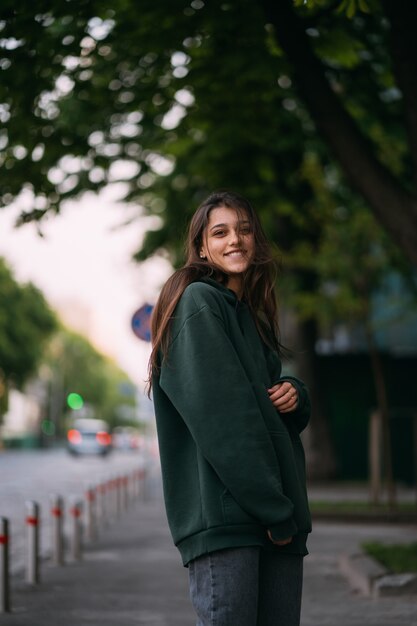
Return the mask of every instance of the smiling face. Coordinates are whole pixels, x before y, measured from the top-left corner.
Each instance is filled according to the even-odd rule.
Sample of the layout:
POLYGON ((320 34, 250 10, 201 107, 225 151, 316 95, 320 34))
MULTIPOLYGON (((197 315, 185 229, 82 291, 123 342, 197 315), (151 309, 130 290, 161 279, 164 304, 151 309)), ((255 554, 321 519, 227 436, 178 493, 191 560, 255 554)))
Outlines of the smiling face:
POLYGON ((203 242, 199 256, 206 257, 208 261, 217 266, 229 275, 228 287, 240 295, 242 290, 242 280, 244 272, 248 269, 254 259, 255 251, 254 235, 250 222, 245 215, 232 208, 222 206, 215 208, 210 211, 208 223, 204 233, 203 242))

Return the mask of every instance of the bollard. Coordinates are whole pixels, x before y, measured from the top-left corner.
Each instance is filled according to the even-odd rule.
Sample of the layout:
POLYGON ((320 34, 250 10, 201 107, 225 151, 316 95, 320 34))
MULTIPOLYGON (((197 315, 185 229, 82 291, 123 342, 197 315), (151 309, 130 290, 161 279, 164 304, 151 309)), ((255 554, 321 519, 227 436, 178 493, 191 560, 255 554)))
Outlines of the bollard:
POLYGON ((117 503, 116 501, 117 497, 116 490, 116 480, 113 478, 109 478, 107 482, 108 506, 108 514, 110 521, 116 516, 117 503))
POLYGON ((146 484, 147 474, 145 467, 140 470, 141 491, 141 497, 144 502, 147 498, 147 488, 146 484))
POLYGON ((137 500, 136 499, 137 491, 136 474, 136 470, 131 471, 130 484, 130 499, 133 501, 137 500))
POLYGON ((52 563, 55 565, 62 565, 64 562, 64 548, 63 550, 64 543, 63 532, 64 508, 63 499, 59 495, 53 494, 50 496, 51 512, 51 533, 52 555, 52 563))
POLYGON ((122 508, 124 511, 128 508, 129 504, 129 479, 127 475, 121 477, 122 500, 122 508))
POLYGON ((85 493, 85 515, 86 533, 86 537, 89 541, 93 541, 97 536, 96 513, 96 491, 95 487, 90 485, 87 489, 85 493))
POLYGON ((10 586, 9 579, 10 575, 9 568, 9 542, 8 519, 1 517, 0 520, 0 614, 10 612, 11 609, 10 604, 10 586))
POLYGON ((107 500, 107 482, 100 482, 97 487, 97 523, 104 527, 107 526, 108 501, 107 500))
POLYGON ((122 507, 122 480, 121 476, 117 476, 115 479, 116 502, 116 517, 119 517, 121 513, 122 507))
POLYGON ((107 478, 104 483, 105 487, 104 507, 106 512, 106 523, 110 523, 113 515, 112 486, 111 478, 107 478))
POLYGON ((26 501, 26 508, 27 544, 26 582, 34 585, 39 583, 40 578, 39 565, 39 535, 40 511, 39 504, 34 501, 26 501))
POLYGON ((70 550, 71 558, 76 561, 82 560, 82 516, 83 502, 76 498, 72 498, 70 511, 71 519, 70 550))
POLYGON ((137 472, 136 473, 136 481, 137 485, 136 487, 137 497, 138 499, 141 498, 142 494, 142 468, 138 468, 137 472))

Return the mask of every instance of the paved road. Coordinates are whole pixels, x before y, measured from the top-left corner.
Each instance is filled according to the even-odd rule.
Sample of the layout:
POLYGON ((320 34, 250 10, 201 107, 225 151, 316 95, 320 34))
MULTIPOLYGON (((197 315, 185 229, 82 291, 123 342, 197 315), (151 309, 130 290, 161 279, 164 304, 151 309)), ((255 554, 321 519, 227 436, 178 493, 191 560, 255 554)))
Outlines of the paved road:
MULTIPOLYGON (((21 582, 14 582, 13 595, 14 615, 2 617, 1 622, 5 626, 159 626, 193 626, 196 622, 188 599, 187 572, 182 566, 176 550, 172 545, 165 519, 159 484, 155 479, 153 497, 136 505, 125 514, 119 525, 108 528, 102 533, 98 542, 89 546, 83 564, 69 564, 62 568, 43 566, 43 581, 38 589, 30 589, 21 582)), ((362 541, 373 538, 388 542, 416 540, 416 529, 410 526, 368 525, 325 523, 316 523, 310 542, 310 554, 305 561, 305 578, 302 621, 302 626, 417 626, 417 598, 370 599, 353 592, 339 571, 337 561, 340 551, 355 551, 362 541)))

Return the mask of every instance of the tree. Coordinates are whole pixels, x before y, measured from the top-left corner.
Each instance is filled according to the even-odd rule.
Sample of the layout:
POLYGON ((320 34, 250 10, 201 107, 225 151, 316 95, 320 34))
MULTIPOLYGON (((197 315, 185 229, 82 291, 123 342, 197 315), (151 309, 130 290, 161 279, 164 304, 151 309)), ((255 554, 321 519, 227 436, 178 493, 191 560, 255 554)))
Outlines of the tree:
POLYGON ((71 411, 67 403, 68 395, 72 393, 81 397, 92 416, 105 420, 112 426, 124 423, 123 414, 129 413, 133 416, 136 406, 136 388, 129 378, 115 363, 95 349, 85 337, 62 327, 53 335, 46 351, 41 372, 44 382, 49 387, 49 400, 46 409, 47 417, 55 424, 55 433, 59 436, 63 436, 69 416, 76 416, 77 411, 71 411))
MULTIPOLYGON (((4 127, 4 165, 9 175, 0 188, 4 204, 11 202, 24 187, 26 198, 21 220, 38 219, 59 208, 64 200, 87 189, 97 190, 114 180, 122 179, 125 199, 140 203, 144 210, 160 218, 160 229, 149 232, 137 257, 139 261, 162 249, 168 250, 175 264, 180 262, 183 227, 196 204, 213 188, 227 186, 248 195, 259 209, 266 231, 282 250, 294 284, 307 302, 310 295, 321 291, 322 277, 316 259, 322 254, 323 220, 318 219, 314 184, 305 172, 313 154, 317 161, 316 174, 324 180, 336 201, 348 207, 355 195, 345 187, 343 175, 326 144, 339 131, 339 144, 352 145, 346 127, 364 143, 364 155, 375 165, 371 179, 373 196, 386 201, 388 180, 392 188, 402 179, 409 190, 399 230, 395 223, 391 230, 411 256, 407 242, 413 238, 412 184, 400 92, 395 86, 391 60, 387 52, 388 28, 380 6, 373 14, 357 14, 351 19, 333 9, 340 4, 319 0, 312 9, 301 6, 293 10, 288 0, 276 4, 290 13, 288 24, 303 31, 302 49, 314 59, 305 71, 321 70, 321 82, 313 83, 318 95, 303 88, 303 79, 313 89, 284 36, 282 18, 269 3, 172 0, 167 11, 163 4, 141 0, 139 13, 135 2, 82 2, 73 0, 52 9, 21 2, 17 11, 10 2, 3 4, 3 65, 5 78, 0 89, 4 127), (322 115, 327 102, 337 102, 343 96, 344 115, 322 115)), ((319 386, 315 373, 314 348, 317 337, 317 309, 301 310, 303 343, 313 360, 303 365, 314 390, 319 386)), ((329 475, 333 464, 325 414, 318 392, 315 405, 316 445, 322 452, 320 464, 329 475)), ((351 151, 348 165, 352 168, 358 153, 351 151)))
POLYGON ((346 80, 344 68, 337 65, 324 55, 319 58, 315 52, 324 46, 331 35, 334 2, 324 2, 310 14, 296 14, 292 0, 277 1, 263 0, 266 15, 273 26, 279 43, 292 66, 297 87, 317 128, 339 162, 352 186, 360 192, 386 230, 404 251, 413 264, 417 265, 417 198, 416 193, 417 171, 417 87, 415 79, 417 68, 417 48, 413 26, 411 3, 386 0, 374 4, 376 16, 380 23, 379 34, 374 30, 375 22, 364 16, 352 18, 357 23, 345 31, 355 45, 373 41, 388 47, 392 55, 388 66, 383 67, 385 75, 378 66, 378 53, 374 54, 370 45, 361 49, 369 55, 368 61, 359 60, 359 50, 353 68, 346 80), (411 161, 411 167, 402 167, 401 176, 378 154, 372 134, 353 111, 355 103, 343 102, 340 95, 351 95, 347 88, 355 74, 361 76, 363 70, 362 66, 366 66, 368 79, 373 72, 379 90, 378 98, 399 100, 403 131, 408 147, 407 156, 411 161))
MULTIPOLYGON (((175 0, 168 7, 142 0, 139 19, 135 2, 113 3, 74 0, 54 6, 21 2, 17 8, 10 0, 2 3, 0 18, 3 32, 1 66, 3 70, 0 113, 5 128, 0 141, 4 149, 4 167, 10 172, 0 191, 5 205, 25 188, 33 194, 21 219, 39 219, 49 210, 59 210, 62 200, 87 189, 97 189, 118 176, 118 160, 130 167, 129 198, 140 198, 150 209, 161 210, 161 199, 145 193, 147 189, 159 192, 154 176, 176 166, 172 182, 176 195, 187 201, 180 158, 195 156, 195 170, 201 168, 194 185, 201 193, 208 166, 216 167, 215 149, 223 142, 222 156, 233 154, 228 169, 233 169, 236 127, 245 136, 257 129, 259 133, 246 141, 253 149, 266 131, 252 121, 254 110, 275 129, 298 128, 300 146, 315 134, 309 116, 341 165, 350 182, 363 195, 376 216, 413 263, 417 262, 415 177, 417 158, 417 87, 414 79, 416 58, 411 4, 385 0, 367 2, 320 0, 303 2, 262 0, 262 7, 252 0, 231 3, 175 0), (220 122, 218 132, 208 138, 203 117, 215 118, 220 122), (309 112, 301 111, 291 86, 293 81, 309 112), (220 115, 221 103, 229 125, 228 133, 220 115), (230 118, 240 108, 239 125, 230 118), (185 118, 175 130, 175 115, 185 118), (351 20, 337 9, 346 6, 351 20), (358 7, 372 12, 351 11, 358 7)), ((268 179, 272 156, 280 166, 286 162, 287 144, 272 131, 268 151, 253 158, 260 181, 268 179)), ((161 242, 163 232, 148 241, 150 247, 161 242)))
MULTIPOLYGON (((375 294, 383 295, 395 274, 401 274, 410 282, 402 297, 408 292, 410 297, 407 308, 401 312, 405 321, 410 314, 417 314, 416 286, 414 280, 403 268, 404 259, 366 208, 352 198, 346 205, 336 204, 321 176, 317 176, 317 163, 312 158, 305 171, 315 188, 315 204, 322 222, 320 247, 314 261, 317 274, 320 278, 320 289, 316 292, 307 292, 293 288, 293 302, 299 314, 311 319, 312 315, 320 324, 323 336, 331 337, 338 323, 356 334, 361 333, 369 355, 374 387, 377 416, 381 421, 383 462, 389 502, 394 506, 395 496, 389 415, 389 401, 382 356, 376 337, 377 333, 381 328, 381 316, 376 316, 375 294)), ((293 261, 299 265, 312 265, 307 260, 311 252, 305 246, 293 255, 293 261)), ((390 317, 398 318, 398 307, 394 306, 390 317)), ((385 319, 383 326, 389 325, 389 320, 385 319)), ((358 382, 352 378, 351 385, 358 382)))
POLYGON ((16 282, 11 271, 4 260, 0 257, 0 402, 4 411, 7 407, 7 391, 11 385, 21 387, 35 371, 42 357, 44 348, 47 340, 56 327, 56 319, 40 291, 31 283, 23 285, 16 282))

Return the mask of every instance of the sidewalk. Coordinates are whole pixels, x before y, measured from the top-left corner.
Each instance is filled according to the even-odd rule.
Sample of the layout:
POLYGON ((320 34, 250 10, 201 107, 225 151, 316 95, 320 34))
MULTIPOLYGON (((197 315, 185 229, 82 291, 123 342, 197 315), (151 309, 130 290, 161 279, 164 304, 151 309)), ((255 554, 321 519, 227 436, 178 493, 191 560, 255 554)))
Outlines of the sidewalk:
POLYGON ((190 626, 195 623, 193 610, 188 599, 188 583, 187 570, 182 567, 176 549, 172 544, 167 525, 161 497, 154 497, 146 502, 139 502, 121 516, 120 521, 103 531, 97 541, 86 546, 83 561, 79 563, 69 563, 62 567, 51 566, 48 562, 42 563, 40 585, 32 589, 20 579, 13 579, 11 596, 12 614, 0 616, 0 626, 128 626, 132 625, 155 626, 190 626))
MULTIPOLYGON (((178 553, 172 545, 166 523, 160 491, 159 489, 148 502, 140 502, 123 515, 120 522, 103 531, 98 541, 87 546, 83 563, 70 563, 60 568, 43 563, 41 584, 36 588, 30 588, 22 581, 14 580, 12 587, 12 614, 0 616, 0 624, 7 626, 195 626, 194 614, 188 599, 187 570, 182 567, 178 553)), ((354 594, 339 571, 337 560, 341 552, 354 552, 362 541, 373 539, 392 542, 416 540, 416 528, 411 526, 367 525, 317 522, 309 544, 310 555, 306 558, 302 626, 417 626, 417 598, 393 598, 377 600, 354 594)))

